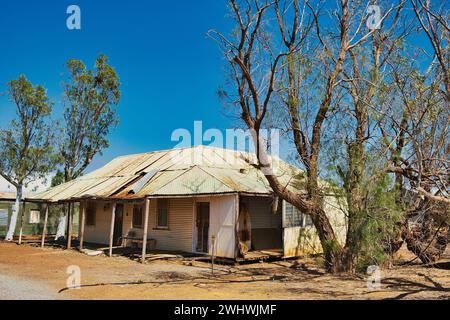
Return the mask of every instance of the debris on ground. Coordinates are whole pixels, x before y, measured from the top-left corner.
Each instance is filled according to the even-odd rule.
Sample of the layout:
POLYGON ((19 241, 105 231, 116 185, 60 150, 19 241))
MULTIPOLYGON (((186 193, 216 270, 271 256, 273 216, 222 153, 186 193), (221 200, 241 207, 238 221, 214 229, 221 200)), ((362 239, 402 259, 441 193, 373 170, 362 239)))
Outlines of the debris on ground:
POLYGON ((89 256, 95 256, 104 255, 104 252, 101 250, 94 250, 86 249, 82 249, 81 252, 89 256))

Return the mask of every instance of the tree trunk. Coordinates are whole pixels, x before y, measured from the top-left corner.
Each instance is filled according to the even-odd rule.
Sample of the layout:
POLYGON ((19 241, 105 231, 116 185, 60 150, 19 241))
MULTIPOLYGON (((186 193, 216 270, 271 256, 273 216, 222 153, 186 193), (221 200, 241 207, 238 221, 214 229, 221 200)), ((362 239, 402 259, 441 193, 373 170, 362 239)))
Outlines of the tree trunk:
POLYGON ((71 249, 72 231, 73 213, 73 203, 69 203, 67 206, 67 222, 66 241, 66 247, 67 249, 71 249))
POLYGON ((18 185, 16 189, 16 199, 12 212, 9 227, 7 234, 5 238, 6 241, 12 241, 14 236, 15 231, 17 222, 17 219, 19 215, 21 210, 22 192, 22 185, 18 185))
POLYGON ((20 221, 20 226, 19 233, 18 244, 20 245, 22 242, 23 231, 24 223, 24 215, 25 207, 25 203, 24 201, 22 209, 19 211, 20 221))
POLYGON ((339 242, 329 219, 324 209, 324 202, 323 195, 321 194, 319 185, 318 164, 317 157, 312 157, 309 163, 310 165, 307 171, 308 175, 307 188, 308 193, 313 205, 310 215, 312 217, 313 223, 317 231, 322 248, 325 260, 325 267, 328 272, 332 273, 349 272, 349 271, 343 263, 343 247, 339 242))
POLYGON ((66 205, 63 205, 63 206, 60 211, 58 218, 58 223, 57 230, 55 238, 55 240, 60 240, 65 238, 66 230, 67 215, 66 214, 66 205))
POLYGON ((325 262, 325 269, 331 273, 348 272, 348 271, 343 264, 343 249, 341 245, 338 241, 335 234, 331 224, 323 208, 316 208, 312 214, 310 213, 312 219, 320 240, 324 256, 325 262))
POLYGON ((358 255, 361 249, 363 239, 362 230, 365 218, 364 209, 364 197, 362 189, 362 179, 365 173, 365 163, 364 135, 366 128, 366 111, 357 107, 357 116, 358 124, 355 136, 355 140, 349 144, 347 150, 348 160, 348 169, 344 181, 344 187, 346 195, 348 210, 348 226, 345 247, 343 257, 343 261, 346 271, 351 273, 355 273, 358 260, 358 255))
MULTIPOLYGON (((66 239, 66 233, 68 229, 68 223, 67 225, 68 217, 68 212, 69 212, 67 204, 63 204, 63 206, 59 213, 57 231, 55 236, 55 240, 62 240, 66 239)), ((65 167, 64 170, 64 183, 66 183, 72 180, 73 180, 73 168, 71 167, 65 167)))

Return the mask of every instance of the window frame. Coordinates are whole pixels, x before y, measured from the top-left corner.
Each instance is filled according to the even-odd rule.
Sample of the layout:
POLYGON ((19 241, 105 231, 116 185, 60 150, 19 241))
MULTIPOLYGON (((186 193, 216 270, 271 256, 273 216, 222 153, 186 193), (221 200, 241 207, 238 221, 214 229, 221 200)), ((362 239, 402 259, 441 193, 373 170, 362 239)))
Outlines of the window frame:
POLYGON ((156 213, 156 229, 168 230, 169 228, 169 208, 170 204, 169 199, 163 198, 159 198, 158 200, 157 198, 156 213), (160 225, 160 209, 165 209, 166 221, 166 225, 160 225), (162 203, 165 203, 165 207, 160 207, 162 203))
POLYGON ((133 205, 132 218, 132 228, 141 229, 143 229, 144 222, 143 215, 143 211, 144 205, 142 204, 135 204, 133 205), (140 224, 135 224, 135 214, 137 209, 140 209, 140 224))
POLYGON ((30 211, 29 209, 29 213, 28 222, 30 224, 39 224, 40 222, 40 210, 36 209, 31 209, 30 211), (37 215, 37 219, 34 219, 32 220, 33 215, 37 215))
POLYGON ((304 219, 305 215, 294 206, 288 202, 286 200, 284 203, 284 215, 283 228, 304 227, 305 227, 304 223, 304 219), (290 211, 289 215, 288 211, 290 211))
POLYGON ((86 207, 86 216, 85 225, 88 226, 96 226, 96 208, 95 204, 91 204, 89 203, 86 207))

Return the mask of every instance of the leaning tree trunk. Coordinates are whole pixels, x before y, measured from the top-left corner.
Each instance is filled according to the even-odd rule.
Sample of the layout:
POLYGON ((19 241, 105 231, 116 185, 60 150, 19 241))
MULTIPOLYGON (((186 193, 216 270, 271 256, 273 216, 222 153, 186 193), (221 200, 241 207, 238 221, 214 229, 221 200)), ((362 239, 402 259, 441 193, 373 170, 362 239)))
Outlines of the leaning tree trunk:
POLYGON ((409 228, 405 232, 404 237, 407 244, 407 248, 412 252, 424 263, 433 263, 440 259, 445 250, 448 243, 449 231, 449 207, 445 204, 439 204, 431 202, 424 202, 421 209, 423 213, 423 219, 419 222, 411 223, 409 228))
POLYGON ((402 220, 395 225, 395 229, 392 234, 389 235, 389 237, 382 240, 382 246, 385 253, 389 255, 392 259, 395 254, 402 246, 405 241, 404 237, 407 233, 408 224, 407 219, 403 218, 402 220))
POLYGON ((313 221, 313 223, 317 231, 318 235, 322 248, 325 261, 325 268, 327 272, 334 273, 349 272, 349 271, 343 261, 344 253, 342 246, 339 243, 333 229, 331 224, 323 208, 317 207, 313 212, 309 213, 313 221))
POLYGON ((17 223, 17 219, 19 215, 21 210, 22 192, 22 186, 20 185, 16 187, 16 198, 14 206, 12 210, 12 212, 9 226, 7 234, 5 238, 6 241, 11 241, 13 240, 16 227, 17 223))
POLYGON ((446 248, 448 241, 449 226, 446 224, 437 225, 431 221, 426 221, 422 224, 417 224, 412 226, 410 230, 407 232, 405 237, 408 250, 412 252, 424 263, 433 263, 440 259, 446 248))

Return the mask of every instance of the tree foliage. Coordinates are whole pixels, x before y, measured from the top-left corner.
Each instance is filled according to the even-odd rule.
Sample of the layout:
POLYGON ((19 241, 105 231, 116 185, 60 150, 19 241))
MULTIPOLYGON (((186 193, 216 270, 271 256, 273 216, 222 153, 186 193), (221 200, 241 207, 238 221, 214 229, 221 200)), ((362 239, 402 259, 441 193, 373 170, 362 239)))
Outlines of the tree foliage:
POLYGON ((82 61, 73 59, 66 62, 70 78, 65 84, 65 89, 64 136, 61 148, 61 154, 63 158, 64 170, 64 180, 69 181, 81 175, 96 154, 107 148, 109 144, 107 136, 111 128, 118 124, 118 119, 116 107, 120 99, 120 82, 117 74, 113 67, 108 64, 108 58, 104 55, 100 55, 95 62, 95 70, 88 70, 82 61))
POLYGON ((16 187, 44 177, 46 173, 53 169, 58 159, 53 152, 53 147, 55 135, 49 122, 49 118, 52 110, 52 105, 49 101, 45 90, 41 85, 33 86, 23 74, 17 79, 9 82, 9 94, 16 107, 16 111, 17 119, 12 120, 8 129, 0 131, 0 174, 9 182, 16 187))
POLYGON ((9 96, 16 106, 16 112, 17 118, 11 121, 9 128, 0 132, 0 175, 4 177, 7 181, 16 187, 16 203, 12 215, 8 232, 6 238, 8 240, 12 240, 16 226, 19 209, 21 204, 23 187, 29 183, 43 177, 53 169, 58 161, 58 157, 54 153, 55 134, 49 121, 49 119, 52 109, 52 105, 49 101, 46 91, 41 85, 33 86, 31 82, 27 80, 25 76, 21 75, 18 79, 12 80, 8 83, 9 89, 9 96))
POLYGON ((411 208, 405 198, 405 189, 433 200, 448 203, 448 157, 450 150, 448 146, 448 53, 448 13, 442 5, 431 6, 429 1, 416 0, 380 1, 376 3, 382 10, 378 29, 366 27, 366 20, 370 18, 366 0, 341 0, 334 4, 321 5, 321 1, 245 1, 229 0, 229 7, 236 26, 229 35, 212 30, 208 33, 219 45, 229 65, 229 82, 220 91, 220 96, 236 107, 243 123, 250 129, 255 131, 255 143, 260 167, 264 169, 264 145, 259 142, 258 132, 264 126, 277 126, 283 129, 289 139, 296 159, 304 167, 306 193, 291 192, 271 173, 264 175, 276 195, 296 206, 299 210, 311 216, 321 242, 328 271, 353 271, 370 262, 380 264, 396 251, 403 242, 402 234, 408 222, 404 217, 411 208), (324 209, 324 196, 326 192, 319 181, 324 178, 341 186, 345 196, 348 225, 345 244, 339 243, 324 209), (430 39, 432 60, 416 43, 411 44, 418 49, 410 51, 408 40, 420 35, 430 39), (431 66, 424 72, 423 64, 431 66), (409 69, 402 67, 409 62, 409 69))

